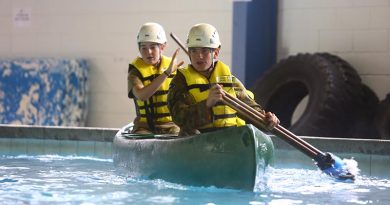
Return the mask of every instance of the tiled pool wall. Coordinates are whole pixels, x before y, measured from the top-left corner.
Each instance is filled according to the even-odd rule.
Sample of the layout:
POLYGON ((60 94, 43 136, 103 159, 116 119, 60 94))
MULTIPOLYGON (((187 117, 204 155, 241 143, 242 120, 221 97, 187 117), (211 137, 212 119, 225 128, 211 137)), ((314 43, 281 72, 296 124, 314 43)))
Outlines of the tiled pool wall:
POLYGON ((18 155, 22 154, 31 155, 45 155, 49 154, 58 155, 65 155, 88 156, 112 159, 112 141, 114 136, 119 129, 101 128, 73 127, 38 126, 29 126, 25 125, 21 126, 11 125, 0 125, 0 155, 18 155))
MULTIPOLYGON (((390 171, 390 140, 381 140, 359 139, 335 138, 311 137, 301 137, 307 142, 323 152, 330 152, 335 154, 342 159, 354 159, 358 164, 358 168, 360 169, 360 173, 369 176, 390 177, 389 169, 390 171)), ((299 151, 279 138, 273 136, 272 139, 276 149, 274 160, 276 164, 288 165, 297 168, 317 168, 313 166, 313 162, 309 157, 305 156, 299 151)))
MULTIPOLYGON (((339 138, 314 137, 304 136, 300 137, 310 144, 322 151, 326 151, 338 153, 357 153, 371 155, 386 155, 390 156, 390 140, 368 139, 339 138)), ((274 144, 277 149, 295 149, 290 145, 283 141, 281 138, 272 136, 272 140, 274 144)))
MULTIPOLYGON (((5 155, 17 155, 24 154, 31 155, 50 154, 65 155, 92 156, 100 158, 112 158, 112 140, 119 129, 105 128, 71 127, 39 126, 15 125, 0 125, 0 154, 5 155)), ((328 152, 337 153, 337 156, 348 159, 353 158, 359 163, 359 167, 364 174, 378 176, 389 175, 385 172, 390 169, 390 140, 376 140, 356 139, 334 138, 310 137, 301 137, 306 141, 323 152, 328 152)), ((272 140, 277 151, 274 158, 277 164, 289 164, 299 166, 299 168, 313 168, 313 162, 296 149, 279 138, 272 136, 272 140)))
POLYGON ((41 139, 1 138, 0 139, 0 155, 14 156, 23 154, 28 155, 57 155, 66 156, 70 155, 81 156, 89 156, 98 158, 111 159, 112 157, 112 142, 88 141, 73 141, 63 140, 41 139))

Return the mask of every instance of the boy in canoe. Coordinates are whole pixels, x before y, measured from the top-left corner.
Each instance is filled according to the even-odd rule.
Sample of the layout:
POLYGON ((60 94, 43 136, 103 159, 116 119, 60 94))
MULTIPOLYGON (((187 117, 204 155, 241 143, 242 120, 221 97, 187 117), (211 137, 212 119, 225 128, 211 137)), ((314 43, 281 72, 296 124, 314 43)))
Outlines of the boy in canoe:
POLYGON ((260 105, 255 102, 248 94, 244 86, 237 79, 235 82, 229 67, 218 59, 221 47, 219 35, 215 27, 209 24, 201 23, 193 26, 188 33, 187 46, 191 64, 179 71, 171 83, 168 95, 168 105, 174 122, 180 126, 180 136, 187 136, 200 133, 213 131, 218 129, 245 125, 245 121, 241 120, 237 115, 236 111, 221 102, 226 92, 242 101, 246 104, 265 114, 266 125, 269 130, 280 123, 278 119, 272 112, 264 113, 260 105), (224 76, 232 80, 229 82, 222 82, 217 80, 224 76))
POLYGON ((163 55, 167 40, 163 27, 156 23, 146 23, 141 26, 137 36, 137 40, 140 57, 138 57, 129 65, 128 74, 128 97, 134 99, 136 111, 136 116, 132 133, 143 134, 177 134, 180 128, 173 122, 167 106, 167 95, 170 82, 176 73, 177 67, 183 64, 183 61, 177 66, 174 59, 179 49, 176 50, 172 58, 167 57, 163 55))

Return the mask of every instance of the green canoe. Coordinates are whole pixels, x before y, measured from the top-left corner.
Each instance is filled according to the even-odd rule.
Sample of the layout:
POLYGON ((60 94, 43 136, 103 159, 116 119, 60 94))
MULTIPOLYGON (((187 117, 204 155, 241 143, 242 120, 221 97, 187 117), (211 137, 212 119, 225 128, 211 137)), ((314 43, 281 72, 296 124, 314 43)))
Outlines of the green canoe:
POLYGON ((254 187, 257 173, 260 172, 264 173, 265 168, 270 162, 273 156, 274 147, 271 138, 250 124, 242 127, 229 128, 213 132, 196 135, 189 137, 175 137, 163 135, 150 135, 128 134, 128 127, 122 128, 116 135, 113 142, 114 147, 113 152, 113 160, 116 167, 126 171, 129 176, 151 179, 161 179, 170 182, 193 186, 213 186, 221 188, 227 188, 248 190, 252 191, 254 187))

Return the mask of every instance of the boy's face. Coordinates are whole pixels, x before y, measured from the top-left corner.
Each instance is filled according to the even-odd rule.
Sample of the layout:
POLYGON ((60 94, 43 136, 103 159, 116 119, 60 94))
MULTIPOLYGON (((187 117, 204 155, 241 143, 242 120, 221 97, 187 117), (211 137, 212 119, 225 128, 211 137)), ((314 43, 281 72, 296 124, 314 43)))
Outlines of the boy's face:
POLYGON ((194 48, 189 48, 189 53, 192 66, 199 72, 206 71, 211 67, 213 62, 213 58, 217 58, 219 53, 219 49, 216 49, 204 47, 192 47, 194 48))
POLYGON ((155 65, 159 63, 162 53, 163 49, 164 51, 165 46, 164 44, 160 44, 152 42, 143 42, 139 44, 139 49, 141 56, 141 57, 145 63, 152 65, 155 65))

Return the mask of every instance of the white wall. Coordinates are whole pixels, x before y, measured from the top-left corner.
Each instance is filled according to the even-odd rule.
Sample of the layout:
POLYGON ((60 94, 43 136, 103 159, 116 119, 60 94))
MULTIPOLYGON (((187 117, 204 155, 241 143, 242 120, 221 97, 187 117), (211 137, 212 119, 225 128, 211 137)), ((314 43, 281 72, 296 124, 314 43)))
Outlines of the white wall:
POLYGON ((380 99, 384 99, 387 93, 390 93, 390 0, 279 0, 278 31, 278 59, 301 52, 329 52, 338 55, 350 63, 359 73, 364 83, 374 90, 380 99))
MULTIPOLYGON (((136 35, 139 28, 143 23, 150 21, 158 22, 164 26, 167 33, 173 32, 185 42, 186 35, 191 26, 197 23, 206 22, 214 25, 219 31, 222 43, 222 50, 221 59, 231 65, 232 1, 228 0, 199 0, 195 1, 187 0, 0 0, 0 57, 80 57, 87 58, 91 64, 90 75, 90 105, 87 126, 98 127, 120 127, 132 121, 135 115, 134 104, 127 97, 127 73, 128 65, 138 54, 136 39, 136 35), (31 20, 29 26, 19 27, 13 22, 13 12, 18 8, 31 9, 31 20)), ((167 53, 169 57, 177 46, 169 37, 167 53)), ((182 54, 180 58, 188 62, 186 56, 182 54)))

